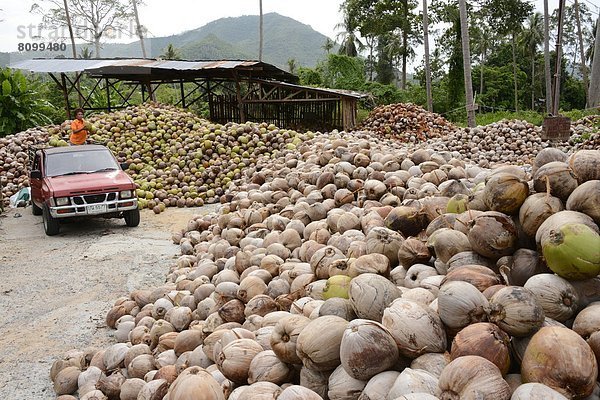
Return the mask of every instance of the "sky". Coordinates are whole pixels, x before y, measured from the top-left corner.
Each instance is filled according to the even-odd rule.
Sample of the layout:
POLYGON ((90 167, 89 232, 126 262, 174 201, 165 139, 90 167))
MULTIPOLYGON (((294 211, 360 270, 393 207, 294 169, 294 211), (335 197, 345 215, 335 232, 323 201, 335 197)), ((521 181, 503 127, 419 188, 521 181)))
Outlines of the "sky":
MULTIPOLYGON (((200 27, 219 18, 234 17, 245 15, 259 15, 259 0, 145 0, 143 4, 138 7, 142 24, 147 28, 151 37, 172 35, 200 27)), ((335 27, 343 18, 339 10, 343 0, 263 0, 263 13, 275 12, 290 17, 310 26, 317 31, 335 40, 338 32, 335 27)), ((45 2, 54 1, 62 4, 62 0, 0 0, 0 52, 17 51, 20 43, 24 44, 45 41, 34 37, 41 19, 39 15, 30 13, 31 6, 37 1, 45 2)), ((600 10, 600 0, 579 0, 584 3, 597 15, 600 10)), ((68 43, 66 31, 57 33, 46 29, 42 31, 43 35, 65 36, 64 42, 68 43)), ((128 34, 115 41, 126 43, 137 40, 136 35, 128 34)), ((422 46, 416 50, 417 57, 412 62, 417 65, 421 63, 423 51, 422 46)), ((543 11, 543 0, 530 0, 538 11, 543 11)), ((549 0, 550 12, 558 7, 558 0, 549 0)), ((574 0, 567 0, 571 4, 574 0)), ((430 39, 430 46, 434 41, 430 39)), ((132 22, 132 32, 134 27, 132 22)))
MULTIPOLYGON (((145 0, 143 5, 138 6, 141 22, 149 30, 149 36, 166 36, 197 28, 219 18, 259 14, 259 0, 145 0)), ((310 26, 317 31, 333 39, 337 33, 335 27, 342 19, 339 8, 343 0, 263 0, 263 13, 276 12, 282 15, 290 17, 310 26)), ((41 19, 38 15, 28 12, 36 0, 0 0, 0 52, 17 51, 19 43, 30 43, 41 40, 31 38, 31 34, 37 34, 37 26, 41 19)), ((121 42, 131 42, 137 38, 123 35, 121 42)), ((54 33, 48 30, 42 31, 46 37, 54 33)))

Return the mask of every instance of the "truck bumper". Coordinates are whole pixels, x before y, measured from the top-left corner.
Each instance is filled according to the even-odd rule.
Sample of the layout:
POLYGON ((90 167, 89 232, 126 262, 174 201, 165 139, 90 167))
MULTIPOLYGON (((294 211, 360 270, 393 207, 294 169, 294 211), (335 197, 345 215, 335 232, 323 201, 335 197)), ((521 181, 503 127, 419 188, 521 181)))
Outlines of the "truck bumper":
POLYGON ((53 206, 49 207, 49 210, 52 217, 57 218, 62 218, 78 216, 101 216, 107 214, 113 214, 136 209, 138 206, 137 198, 130 199, 124 199, 105 202, 94 204, 79 205, 53 206))

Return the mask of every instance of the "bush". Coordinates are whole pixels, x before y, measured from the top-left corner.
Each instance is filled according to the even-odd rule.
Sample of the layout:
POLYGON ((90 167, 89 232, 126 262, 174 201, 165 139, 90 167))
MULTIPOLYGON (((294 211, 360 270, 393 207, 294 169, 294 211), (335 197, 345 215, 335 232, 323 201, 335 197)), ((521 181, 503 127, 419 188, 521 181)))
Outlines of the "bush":
POLYGON ((52 123, 51 115, 56 112, 55 107, 43 98, 40 92, 40 87, 32 81, 28 81, 26 77, 19 71, 14 71, 7 68, 5 69, 0 69, 0 136, 4 136, 24 130, 31 127, 45 125, 52 123))

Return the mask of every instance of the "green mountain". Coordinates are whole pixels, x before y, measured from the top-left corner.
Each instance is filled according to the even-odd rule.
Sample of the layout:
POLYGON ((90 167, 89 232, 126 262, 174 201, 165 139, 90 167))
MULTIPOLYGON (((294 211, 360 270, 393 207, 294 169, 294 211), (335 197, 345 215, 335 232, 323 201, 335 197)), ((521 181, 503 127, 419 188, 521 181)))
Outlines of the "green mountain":
MULTIPOLYGON (((170 43, 178 50, 183 59, 192 60, 239 59, 258 59, 259 37, 259 16, 253 15, 218 19, 196 29, 170 36, 147 39, 145 44, 150 57, 157 58, 162 54, 170 43)), ((322 47, 326 40, 326 36, 313 30, 310 26, 276 13, 268 13, 263 16, 264 35, 263 52, 263 61, 287 70, 287 61, 293 57, 299 66, 313 67, 326 55, 322 47)), ((100 55, 104 58, 125 57, 142 57, 139 41, 126 44, 105 44, 100 55)), ((40 57, 55 57, 57 53, 28 52, 30 53, 0 53, 0 65, 6 65, 9 59, 13 62, 19 60, 40 57)), ((70 57, 70 49, 62 55, 70 57)), ((79 45, 78 53, 86 46, 79 45)))

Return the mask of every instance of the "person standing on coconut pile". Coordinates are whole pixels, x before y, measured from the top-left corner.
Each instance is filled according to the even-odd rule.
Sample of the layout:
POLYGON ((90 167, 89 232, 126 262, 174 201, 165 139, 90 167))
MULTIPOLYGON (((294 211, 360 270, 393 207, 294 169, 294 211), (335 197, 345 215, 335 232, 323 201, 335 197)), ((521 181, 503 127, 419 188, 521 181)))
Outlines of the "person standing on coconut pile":
POLYGON ((88 123, 84 121, 83 117, 84 115, 84 110, 81 108, 77 108, 75 111, 76 118, 72 121, 71 126, 72 131, 69 138, 69 145, 82 145, 86 142, 88 135, 88 123))

